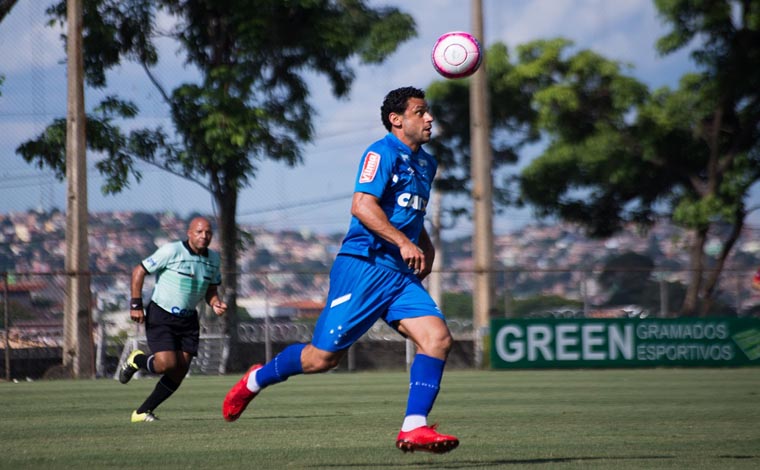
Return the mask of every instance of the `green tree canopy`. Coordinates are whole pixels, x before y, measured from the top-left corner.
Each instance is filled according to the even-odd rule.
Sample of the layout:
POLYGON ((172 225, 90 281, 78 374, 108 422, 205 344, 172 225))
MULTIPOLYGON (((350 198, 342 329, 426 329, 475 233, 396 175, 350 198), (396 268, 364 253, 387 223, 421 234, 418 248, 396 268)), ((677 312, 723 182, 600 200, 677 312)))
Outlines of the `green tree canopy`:
MULTIPOLYGON (((751 188, 760 179, 760 153, 758 149, 760 114, 759 64, 760 52, 760 6, 756 2, 671 0, 655 2, 670 31, 657 42, 659 51, 666 54, 695 43, 692 54, 700 72, 684 75, 677 90, 664 88, 650 92, 630 78, 605 80, 603 76, 581 77, 574 73, 561 76, 558 82, 535 96, 543 129, 551 138, 547 151, 523 171, 521 181, 522 195, 544 215, 553 215, 588 226, 592 234, 607 236, 631 222, 652 224, 658 216, 666 217, 694 232, 690 256, 690 280, 681 313, 694 316, 710 311, 721 270, 742 229, 747 212, 745 205, 751 188), (706 259, 704 248, 708 235, 721 237, 723 249, 713 260, 706 259)), ((575 63, 580 53, 567 62, 575 63)))
MULTIPOLYGON (((681 311, 687 315, 702 315, 711 310, 722 268, 743 227, 750 190, 760 177, 760 55, 760 3, 737 0, 656 0, 656 6, 669 31, 656 43, 660 53, 667 54, 688 46, 699 72, 683 75, 677 89, 664 88, 652 90, 632 76, 628 66, 588 50, 577 50, 565 39, 545 39, 518 46, 513 59, 505 45, 493 44, 486 53, 495 172, 494 191, 496 204, 529 204, 539 217, 553 217, 583 225, 591 236, 606 237, 633 224, 647 227, 664 217, 692 231, 688 288, 681 311), (516 176, 498 172, 501 166, 515 162, 525 144, 540 141, 545 150, 516 176), (704 247, 709 235, 721 239, 722 251, 713 258, 706 258, 704 247)), ((444 81, 429 87, 434 112, 438 108, 438 135, 436 153, 442 157, 443 173, 440 188, 453 192, 469 192, 469 125, 467 81, 444 81)))
POLYGON ((4 19, 13 7, 17 1, 18 0, 0 0, 0 23, 4 19))
MULTIPOLYGON (((87 83, 94 87, 106 87, 106 72, 129 60, 143 67, 148 82, 157 90, 170 111, 173 128, 149 127, 123 131, 119 124, 140 114, 136 106, 115 96, 108 97, 87 115, 87 148, 103 156, 95 166, 106 178, 104 193, 118 192, 142 177, 137 161, 149 163, 199 184, 212 195, 217 210, 227 304, 235 311, 238 243, 236 212, 239 190, 252 184, 261 161, 271 159, 293 165, 301 163, 303 147, 313 138, 313 110, 309 103, 310 91, 305 76, 312 73, 327 78, 334 96, 345 96, 352 85, 356 63, 381 63, 400 43, 416 35, 414 19, 394 7, 370 8, 361 0, 84 0, 84 64, 87 83), (200 73, 198 81, 183 83, 171 90, 165 88, 155 66, 159 63, 158 38, 171 38, 188 65, 200 73), (159 26, 159 17, 172 19, 168 28, 159 26)), ((20 146, 17 151, 27 161, 40 167, 52 167, 60 178, 65 174, 65 119, 55 120, 39 137, 20 146)), ((66 1, 61 1, 48 10, 53 21, 65 21, 66 1)))
MULTIPOLYGON (((493 171, 499 173, 518 161, 520 148, 537 141, 539 136, 535 121, 535 112, 531 106, 532 95, 541 85, 542 77, 521 66, 522 62, 532 60, 528 56, 532 51, 518 50, 517 63, 514 63, 505 44, 498 43, 491 46, 486 52, 486 56, 492 129, 492 139, 493 171)), ((434 138, 429 144, 439 163, 439 173, 436 179, 436 188, 449 195, 469 195, 471 191, 470 150, 469 79, 459 80, 447 80, 435 82, 427 89, 427 97, 436 120, 434 138)), ((494 185, 494 198, 498 208, 515 203, 514 190, 507 178, 502 185, 494 185)), ((449 204, 448 209, 456 216, 466 213, 467 207, 449 204)))

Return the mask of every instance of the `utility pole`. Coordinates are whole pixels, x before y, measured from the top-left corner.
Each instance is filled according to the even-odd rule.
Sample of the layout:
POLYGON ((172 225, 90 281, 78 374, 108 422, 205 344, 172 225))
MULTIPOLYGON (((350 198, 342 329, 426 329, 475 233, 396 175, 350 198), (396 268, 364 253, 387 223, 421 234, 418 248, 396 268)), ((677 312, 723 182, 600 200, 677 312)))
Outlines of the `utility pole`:
POLYGON ((89 248, 87 234, 88 222, 85 116, 84 105, 84 76, 82 40, 83 20, 83 0, 67 0, 67 115, 66 160, 67 193, 65 266, 66 284, 64 314, 64 333, 63 366, 68 369, 74 378, 94 378, 94 367, 89 262, 89 248))
MULTIPOLYGON (((431 273, 426 277, 425 282, 429 293, 431 297, 438 306, 443 310, 443 275, 440 269, 444 264, 443 242, 441 236, 442 195, 440 191, 433 188, 428 206, 428 211, 431 215, 429 235, 435 251, 435 257, 431 273)), ((406 370, 409 371, 416 353, 416 349, 413 343, 410 339, 406 339, 405 343, 406 365, 406 370)), ((442 170, 442 166, 439 165, 435 180, 439 180, 442 170)))
MULTIPOLYGON (((476 367, 485 366, 485 347, 488 340, 489 316, 494 304, 493 295, 494 282, 493 277, 493 226, 492 217, 493 213, 492 194, 492 152, 490 142, 490 126, 486 66, 485 59, 479 69, 470 79, 469 97, 470 101, 471 165, 473 211, 473 247, 474 269, 473 308, 474 348, 476 367)), ((472 0, 472 33, 485 48, 483 20, 482 0, 472 0)))
POLYGON ((6 381, 11 381, 11 363, 10 359, 11 355, 10 336, 10 320, 8 300, 9 293, 8 291, 9 277, 7 272, 3 272, 3 277, 4 281, 3 286, 3 308, 4 314, 5 342, 4 358, 5 366, 5 377, 6 381))
MULTIPOLYGON (((440 190, 434 190, 431 195, 429 206, 431 214, 431 229, 429 233, 430 238, 435 250, 435 257, 431 273, 427 276, 428 291, 438 306, 442 308, 443 300, 443 277, 441 269, 444 264, 444 260, 443 243, 441 235, 442 196, 440 190)), ((439 165, 438 173, 435 179, 439 178, 441 167, 439 165)))

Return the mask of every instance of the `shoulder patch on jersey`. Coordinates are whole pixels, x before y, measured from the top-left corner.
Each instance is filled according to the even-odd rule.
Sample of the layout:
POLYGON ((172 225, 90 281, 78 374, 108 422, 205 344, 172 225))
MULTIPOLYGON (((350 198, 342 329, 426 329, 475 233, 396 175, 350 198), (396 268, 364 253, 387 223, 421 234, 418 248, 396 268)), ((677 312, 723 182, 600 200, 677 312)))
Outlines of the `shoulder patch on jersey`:
POLYGON ((368 152, 365 157, 361 173, 359 179, 359 183, 368 183, 373 181, 376 175, 378 169, 381 156, 377 153, 373 152, 368 152))

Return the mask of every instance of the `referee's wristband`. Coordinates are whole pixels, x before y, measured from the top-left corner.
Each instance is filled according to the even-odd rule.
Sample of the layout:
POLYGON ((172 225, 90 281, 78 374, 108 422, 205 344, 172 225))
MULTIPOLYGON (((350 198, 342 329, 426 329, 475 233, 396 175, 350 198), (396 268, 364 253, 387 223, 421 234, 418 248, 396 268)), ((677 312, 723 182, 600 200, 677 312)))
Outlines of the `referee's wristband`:
POLYGON ((130 303, 130 309, 133 310, 143 310, 143 307, 142 298, 138 297, 136 298, 131 298, 130 303))

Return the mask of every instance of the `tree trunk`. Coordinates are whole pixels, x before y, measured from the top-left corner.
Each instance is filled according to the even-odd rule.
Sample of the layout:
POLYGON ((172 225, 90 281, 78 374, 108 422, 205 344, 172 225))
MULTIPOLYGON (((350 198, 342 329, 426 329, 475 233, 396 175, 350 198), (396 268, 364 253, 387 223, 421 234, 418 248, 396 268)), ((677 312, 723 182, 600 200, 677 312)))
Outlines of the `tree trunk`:
POLYGON ((702 276, 704 265, 704 247, 707 236, 707 228, 694 229, 694 238, 690 250, 689 277, 690 279, 681 311, 682 316, 692 317, 698 314, 699 295, 701 291, 702 281, 702 276))
POLYGON ((222 277, 223 297, 228 307, 227 311, 223 318, 223 326, 222 331, 230 337, 229 351, 225 371, 236 372, 245 367, 244 358, 241 357, 237 332, 238 328, 237 301, 238 274, 237 257, 238 246, 237 241, 238 237, 236 221, 237 193, 234 189, 224 188, 214 195, 219 212, 218 221, 221 249, 222 277))
POLYGON ((700 316, 704 317, 708 315, 713 305, 716 288, 721 274, 725 266, 725 262, 732 250, 736 242, 740 237, 744 224, 745 215, 743 209, 739 209, 730 234, 724 243, 717 261, 715 268, 709 274, 705 284, 703 297, 704 301, 700 311, 700 316))

